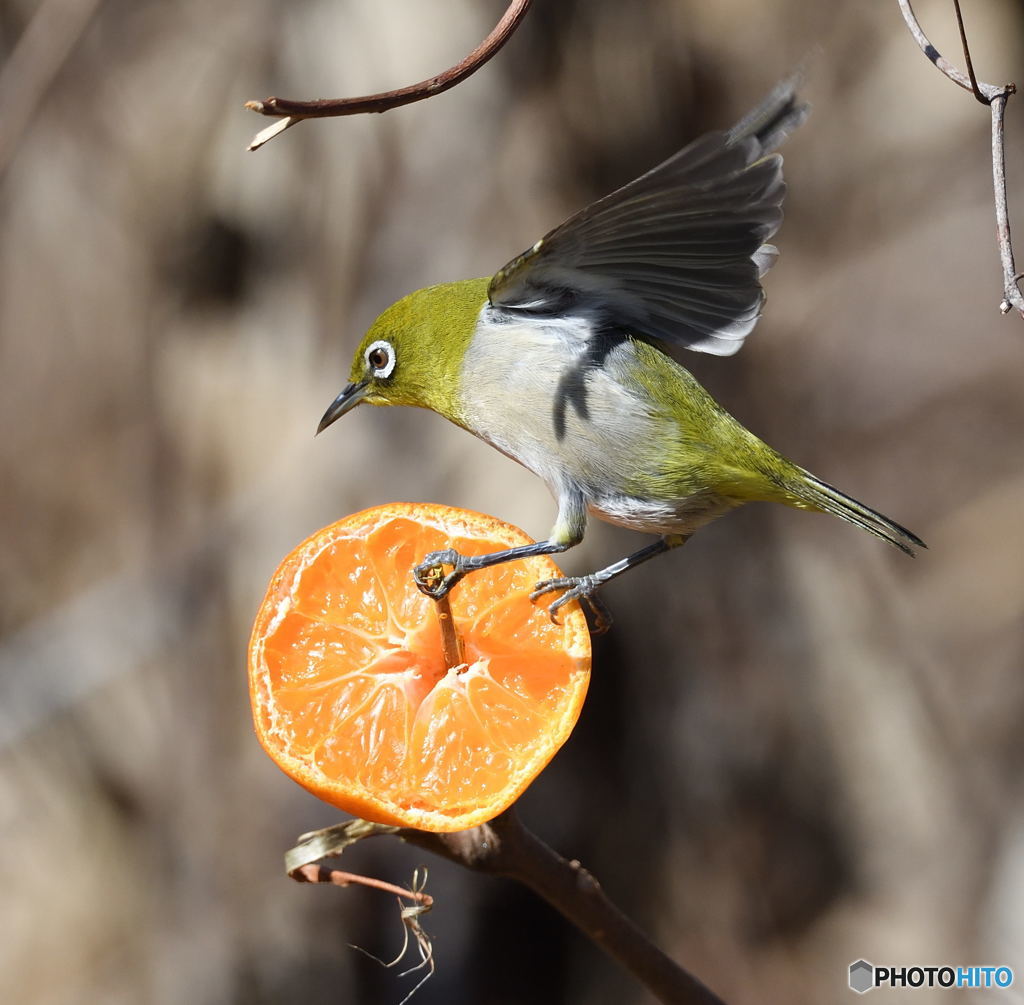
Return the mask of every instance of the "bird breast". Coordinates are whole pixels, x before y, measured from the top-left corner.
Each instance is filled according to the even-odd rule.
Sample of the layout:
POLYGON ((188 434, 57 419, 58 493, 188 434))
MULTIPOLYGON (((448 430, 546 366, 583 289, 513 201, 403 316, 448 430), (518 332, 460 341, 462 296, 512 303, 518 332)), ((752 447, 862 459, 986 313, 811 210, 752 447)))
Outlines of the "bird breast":
POLYGON ((680 436, 678 419, 638 383, 635 344, 630 338, 594 334, 588 318, 553 319, 492 317, 485 307, 464 359, 460 385, 464 427, 543 478, 557 499, 569 491, 581 492, 593 514, 616 524, 656 533, 682 533, 722 512, 722 500, 698 485, 666 484, 666 471, 672 468, 680 436))

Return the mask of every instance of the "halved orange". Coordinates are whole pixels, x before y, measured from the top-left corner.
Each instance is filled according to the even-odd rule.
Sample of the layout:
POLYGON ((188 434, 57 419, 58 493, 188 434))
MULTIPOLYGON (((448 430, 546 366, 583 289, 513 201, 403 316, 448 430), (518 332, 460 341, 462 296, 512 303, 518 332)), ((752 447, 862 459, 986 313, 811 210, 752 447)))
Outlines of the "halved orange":
POLYGON ((449 667, 444 656, 436 603, 417 590, 410 571, 429 552, 450 547, 470 556, 531 543, 523 532, 490 516, 437 505, 396 503, 361 512, 322 529, 297 547, 276 570, 256 619, 249 647, 249 681, 256 732, 266 752, 287 774, 321 799, 364 819, 433 831, 456 831, 487 821, 509 806, 533 780, 568 737, 579 716, 590 678, 590 639, 584 615, 575 601, 560 610, 560 625, 552 622, 545 607, 532 604, 528 595, 538 581, 562 575, 547 556, 520 560, 471 573, 450 594, 452 618, 463 645, 464 664, 449 667))

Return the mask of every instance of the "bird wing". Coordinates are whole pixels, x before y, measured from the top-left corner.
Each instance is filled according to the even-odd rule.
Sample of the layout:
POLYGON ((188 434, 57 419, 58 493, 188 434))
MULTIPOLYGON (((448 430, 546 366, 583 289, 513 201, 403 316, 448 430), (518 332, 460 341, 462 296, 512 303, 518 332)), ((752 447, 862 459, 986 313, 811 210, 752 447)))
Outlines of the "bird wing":
POLYGON ((541 315, 571 313, 574 305, 586 304, 606 322, 667 343, 722 356, 736 353, 760 316, 764 295, 759 280, 778 256, 775 247, 765 243, 780 227, 785 189, 780 155, 770 153, 806 118, 807 106, 796 103, 795 79, 780 84, 761 105, 728 131, 705 134, 655 168, 574 215, 496 273, 489 285, 488 298, 494 308, 541 315))

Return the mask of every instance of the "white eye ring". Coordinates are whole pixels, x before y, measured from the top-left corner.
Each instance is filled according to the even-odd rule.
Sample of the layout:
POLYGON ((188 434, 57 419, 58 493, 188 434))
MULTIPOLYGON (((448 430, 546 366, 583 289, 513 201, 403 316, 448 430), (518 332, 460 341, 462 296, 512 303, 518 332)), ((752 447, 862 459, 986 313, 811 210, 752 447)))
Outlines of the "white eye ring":
POLYGON ((385 379, 391 375, 396 365, 396 355, 393 347, 387 340, 377 340, 366 349, 365 357, 367 364, 373 371, 375 377, 385 379), (371 361, 371 357, 379 350, 383 350, 387 357, 387 362, 379 366, 375 366, 371 361))

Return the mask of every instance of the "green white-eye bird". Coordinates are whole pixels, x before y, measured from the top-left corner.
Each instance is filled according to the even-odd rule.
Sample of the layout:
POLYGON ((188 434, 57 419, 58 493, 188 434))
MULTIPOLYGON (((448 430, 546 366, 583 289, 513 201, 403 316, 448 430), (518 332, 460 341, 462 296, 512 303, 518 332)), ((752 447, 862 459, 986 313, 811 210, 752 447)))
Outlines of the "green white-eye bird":
POLYGON ((488 278, 472 279, 420 289, 393 304, 374 322, 355 354, 349 383, 324 413, 318 433, 359 403, 427 407, 479 437, 541 477, 557 499, 558 515, 547 541, 471 558, 449 549, 427 555, 413 573, 422 591, 440 598, 470 571, 530 555, 560 553, 582 541, 588 515, 660 537, 658 541, 593 574, 539 582, 532 596, 561 592, 549 609, 552 616, 573 597, 589 603, 601 628, 607 618, 594 592, 610 579, 684 542, 702 525, 745 503, 764 500, 836 515, 908 553, 923 542, 905 528, 826 484, 755 437, 719 406, 692 376, 660 347, 682 347, 723 356, 735 353, 757 322, 765 298, 759 280, 775 259, 777 250, 766 242, 780 226, 785 189, 780 155, 771 153, 807 115, 787 81, 731 130, 704 135, 659 166, 578 213, 488 278))

